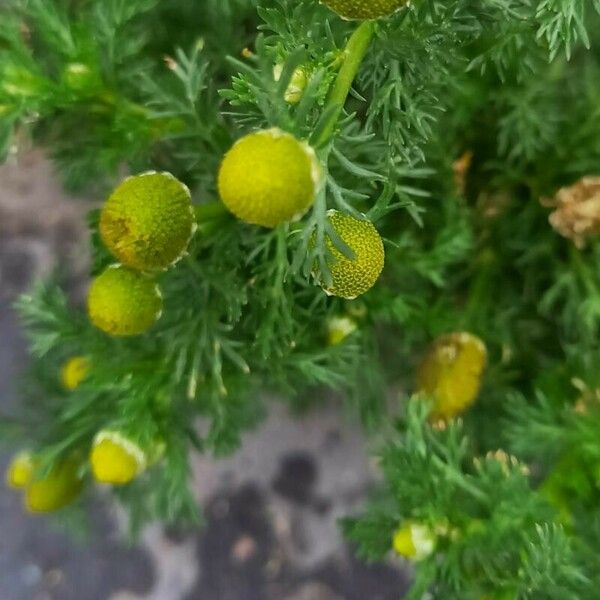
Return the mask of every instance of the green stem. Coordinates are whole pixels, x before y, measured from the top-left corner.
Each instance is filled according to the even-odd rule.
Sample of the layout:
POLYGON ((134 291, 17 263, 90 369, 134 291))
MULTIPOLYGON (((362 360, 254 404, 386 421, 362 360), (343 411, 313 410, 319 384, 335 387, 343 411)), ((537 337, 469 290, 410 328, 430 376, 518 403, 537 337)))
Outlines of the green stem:
POLYGON ((571 262, 575 271, 579 276, 587 292, 591 296, 598 296, 598 289, 590 272, 589 268, 585 263, 579 250, 573 246, 571 246, 569 251, 571 262))
POLYGON ((472 328, 477 322, 477 318, 482 306, 486 306, 484 299, 487 295, 492 287, 491 282, 495 274, 496 259, 492 250, 488 248, 484 248, 477 260, 478 271, 474 277, 473 281, 470 286, 469 297, 463 312, 463 327, 472 328))
POLYGON ((312 145, 318 148, 323 146, 330 140, 334 133, 339 118, 344 106, 352 85, 375 32, 375 25, 373 21, 364 21, 354 32, 348 41, 343 54, 343 62, 324 109, 323 113, 328 115, 327 121, 320 130, 317 138, 312 145))

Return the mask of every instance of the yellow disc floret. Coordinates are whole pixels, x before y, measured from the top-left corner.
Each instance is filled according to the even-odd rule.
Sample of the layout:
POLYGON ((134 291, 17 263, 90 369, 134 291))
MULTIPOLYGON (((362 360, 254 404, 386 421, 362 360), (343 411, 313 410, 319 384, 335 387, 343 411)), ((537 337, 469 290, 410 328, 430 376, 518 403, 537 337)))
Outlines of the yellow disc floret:
POLYGON ((160 317, 162 305, 161 295, 157 285, 148 277, 120 266, 114 266, 107 269, 93 281, 88 294, 88 311, 91 321, 100 329, 109 334, 116 336, 138 335, 148 330, 160 317))
POLYGON ((226 155, 220 168, 218 179, 219 192, 223 202, 230 212, 247 223, 269 227, 293 220, 302 216, 314 202, 317 189, 320 184, 321 172, 313 150, 306 144, 299 141, 292 135, 277 129, 270 129, 250 134, 239 140, 226 155))
POLYGON ((35 467, 35 463, 33 457, 30 452, 24 451, 17 454, 12 460, 6 472, 6 481, 8 486, 16 489, 25 487, 31 481, 35 467))
POLYGON ((170 174, 150 172, 128 178, 121 183, 109 197, 102 210, 100 221, 100 234, 108 249, 124 265, 137 270, 148 271, 163 270, 180 258, 187 248, 195 227, 190 193, 187 187, 170 174))
POLYGON ((63 366, 61 372, 61 380, 65 389, 72 391, 76 389, 88 374, 90 367, 89 358, 82 356, 76 356, 69 359, 63 366))
POLYGON ((81 491, 83 483, 79 475, 79 463, 73 459, 67 459, 58 463, 44 476, 38 479, 33 479, 28 485, 25 492, 25 505, 28 511, 37 513, 55 511, 65 506, 74 500, 81 491))
POLYGON ((393 536, 393 547, 396 553, 405 558, 417 561, 421 560, 431 555, 434 550, 436 541, 436 535, 429 527, 413 522, 408 522, 396 530, 393 536))
POLYGON ((461 332, 444 335, 435 340, 421 364, 418 371, 417 382, 417 389, 433 400, 432 418, 446 419, 451 418, 463 412, 474 402, 479 392, 483 373, 487 360, 487 353, 485 345, 479 338, 469 333, 461 332))
POLYGON ((384 265, 385 253, 382 239, 372 223, 367 220, 361 220, 346 214, 333 210, 328 212, 328 220, 336 234, 352 252, 353 256, 349 257, 340 250, 329 237, 326 241, 327 249, 329 253, 328 264, 333 284, 327 287, 322 276, 317 273, 317 277, 326 293, 347 299, 353 299, 367 292, 376 282, 380 275, 384 265))
POLYGON ((408 0, 323 0, 324 4, 343 18, 350 20, 363 20, 374 19, 390 15, 406 4, 408 0))
POLYGON ((100 482, 115 485, 124 485, 130 482, 146 468, 147 462, 145 453, 137 444, 117 431, 104 430, 96 434, 90 456, 90 461, 95 479, 100 482))

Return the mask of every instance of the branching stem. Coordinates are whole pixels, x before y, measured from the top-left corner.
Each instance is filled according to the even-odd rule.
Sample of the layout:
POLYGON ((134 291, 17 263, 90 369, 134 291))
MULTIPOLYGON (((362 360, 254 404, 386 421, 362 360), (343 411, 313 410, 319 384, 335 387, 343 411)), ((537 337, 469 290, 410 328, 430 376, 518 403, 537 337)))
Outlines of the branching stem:
POLYGON ((373 21, 364 21, 353 33, 344 49, 343 62, 324 109, 324 114, 328 114, 328 119, 324 127, 320 130, 320 134, 313 144, 317 148, 324 146, 333 136, 337 123, 355 78, 375 32, 375 25, 373 21))

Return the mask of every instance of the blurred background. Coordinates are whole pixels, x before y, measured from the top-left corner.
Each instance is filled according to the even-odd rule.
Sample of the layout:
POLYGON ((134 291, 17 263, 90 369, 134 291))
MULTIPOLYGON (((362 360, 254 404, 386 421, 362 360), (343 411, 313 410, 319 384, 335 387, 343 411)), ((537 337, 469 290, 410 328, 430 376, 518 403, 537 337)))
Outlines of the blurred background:
MULTIPOLYGON (((166 530, 157 524, 146 528, 136 542, 127 542, 123 513, 109 502, 99 487, 85 537, 73 535, 59 519, 25 514, 19 496, 4 486, 0 489, 0 600, 193 600, 395 600, 401 597, 409 579, 399 563, 373 566, 358 563, 338 531, 336 520, 358 509, 374 483, 375 473, 363 435, 332 402, 303 418, 291 417, 275 401, 270 417, 257 431, 247 434, 241 451, 235 457, 217 461, 194 458, 194 488, 207 520, 203 530, 166 530)), ((0 411, 10 414, 18 405, 18 379, 27 357, 12 303, 36 278, 45 277, 57 269, 69 275, 69 290, 74 301, 80 301, 87 282, 87 237, 84 217, 93 204, 83 199, 66 198, 42 154, 33 152, 14 157, 0 169, 0 411)), ((9 456, 1 454, 0 465, 5 471, 9 456)))

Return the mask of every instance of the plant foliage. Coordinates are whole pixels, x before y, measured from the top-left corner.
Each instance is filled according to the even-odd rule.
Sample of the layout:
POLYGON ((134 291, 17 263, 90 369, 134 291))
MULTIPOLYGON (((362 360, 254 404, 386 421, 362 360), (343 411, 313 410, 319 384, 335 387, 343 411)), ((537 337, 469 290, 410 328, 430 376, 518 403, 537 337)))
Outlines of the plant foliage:
MULTIPOLYGON (((126 172, 168 170, 191 187, 199 227, 185 258, 158 278, 164 297, 164 315, 150 333, 131 339, 112 339, 91 326, 83 308, 68 301, 57 280, 40 283, 17 303, 34 357, 24 384, 25 408, 5 429, 11 443, 34 448, 52 461, 70 452, 88 453, 95 433, 107 425, 134 428, 139 438, 162 438, 166 449, 161 463, 118 493, 139 526, 145 519, 197 519, 198 511, 188 486, 190 449, 216 456, 235 451, 245 430, 258 424, 266 411, 265 390, 275 392, 295 409, 305 409, 326 390, 338 391, 370 430, 386 438, 381 463, 385 484, 363 516, 344 524, 363 557, 382 560, 391 550, 393 531, 407 519, 421 521, 439 532, 435 554, 417 565, 411 598, 594 598, 599 588, 600 407, 597 368, 600 321, 600 246, 593 238, 580 249, 549 226, 546 198, 586 175, 598 175, 600 150, 600 1, 594 0, 416 0, 388 18, 362 25, 344 21, 316 0, 172 0, 5 0, 0 6, 0 158, 6 158, 30 141, 45 148, 66 186, 104 198, 126 172), (215 177, 222 157, 236 139, 256 128, 279 127, 314 145, 326 182, 305 219, 269 230, 240 223, 219 208, 215 177), (390 387, 412 391, 416 366, 432 337, 454 331, 470 331, 485 341, 490 357, 481 397, 464 418, 437 429, 427 421, 427 404, 417 398, 385 401, 390 387), (325 265, 328 208, 372 220, 386 243, 386 266, 378 284, 360 300, 348 301, 327 297, 310 276, 316 264, 325 265), (72 355, 89 356, 93 368, 83 384, 71 393, 60 388, 60 365, 72 355), (357 319, 358 329, 338 345, 327 344, 326 325, 341 314, 357 319), (289 103, 285 93, 299 67, 307 78, 298 103, 289 103), (351 48, 361 34, 368 43, 353 70, 351 48), (397 428, 389 424, 399 405, 405 412, 397 428)), ((98 215, 89 215, 93 274, 112 262, 97 233, 98 215)))

